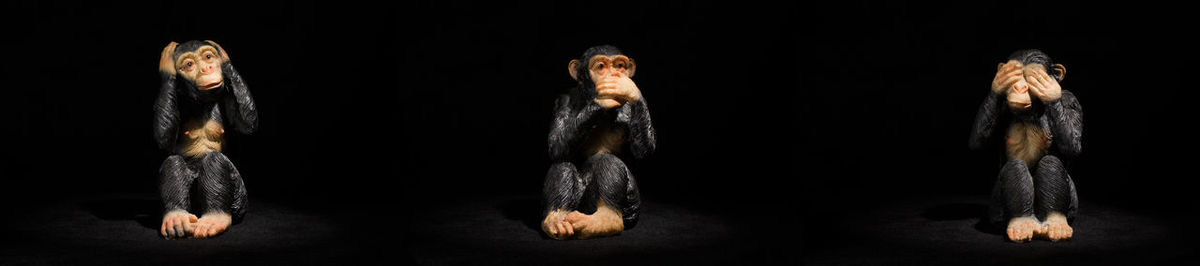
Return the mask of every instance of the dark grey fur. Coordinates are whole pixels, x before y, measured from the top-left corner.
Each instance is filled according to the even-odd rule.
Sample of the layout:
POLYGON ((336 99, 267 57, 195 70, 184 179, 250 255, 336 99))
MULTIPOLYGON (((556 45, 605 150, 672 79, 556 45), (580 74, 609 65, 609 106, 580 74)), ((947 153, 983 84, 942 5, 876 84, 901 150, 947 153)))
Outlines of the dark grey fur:
MULTIPOLYGON (((560 96, 555 105, 555 114, 548 139, 549 153, 553 163, 544 182, 543 193, 547 213, 553 209, 576 210, 588 214, 595 213, 597 199, 603 199, 605 203, 621 212, 627 229, 636 226, 640 209, 640 195, 633 175, 621 158, 611 154, 585 154, 583 146, 596 130, 619 130, 627 133, 623 150, 636 159, 642 159, 653 153, 656 145, 656 138, 645 98, 607 111, 593 100, 595 93, 594 84, 587 75, 588 71, 585 66, 579 69, 580 76, 578 85, 568 93, 560 96)), ((588 49, 580 60, 585 62, 594 55, 611 55, 622 54, 613 46, 598 46, 588 49)))
MULTIPOLYGON (((1004 134, 1012 123, 1023 122, 1040 125, 1050 133, 1053 147, 1035 165, 1030 166, 1021 160, 1007 156, 992 193, 993 202, 989 214, 989 220, 998 225, 1004 225, 1012 217, 1035 215, 1043 220, 1050 211, 1062 212, 1069 218, 1073 218, 1078 208, 1078 200, 1074 183, 1069 174, 1063 160, 1076 157, 1081 153, 1082 125, 1082 108, 1074 94, 1064 89, 1059 100, 1043 104, 1035 98, 1033 106, 1030 111, 1017 114, 1008 110, 1005 94, 990 92, 979 109, 968 145, 973 149, 980 149, 989 144, 995 143, 1003 147, 1003 136, 997 142, 991 137, 997 134, 1004 134)), ((1025 64, 1042 64, 1049 69, 1053 65, 1048 56, 1037 50, 1021 50, 1009 57, 1025 64)), ((1056 78, 1062 78, 1056 73, 1049 73, 1056 78)))
MULTIPOLYGON (((230 214, 238 222, 244 214, 247 204, 246 190, 240 174, 224 153, 212 152, 196 157, 183 156, 178 140, 183 134, 182 126, 202 125, 210 119, 222 124, 230 123, 234 131, 244 134, 251 134, 257 127, 257 113, 255 104, 243 79, 230 62, 226 61, 221 66, 224 81, 222 86, 207 91, 199 90, 194 84, 162 72, 163 81, 159 96, 155 103, 154 134, 159 147, 171 153, 160 169, 160 190, 165 212, 180 210, 201 214, 212 211, 223 211, 230 214)), ((177 46, 175 57, 189 49, 193 50, 208 43, 200 41, 190 41, 177 46)))

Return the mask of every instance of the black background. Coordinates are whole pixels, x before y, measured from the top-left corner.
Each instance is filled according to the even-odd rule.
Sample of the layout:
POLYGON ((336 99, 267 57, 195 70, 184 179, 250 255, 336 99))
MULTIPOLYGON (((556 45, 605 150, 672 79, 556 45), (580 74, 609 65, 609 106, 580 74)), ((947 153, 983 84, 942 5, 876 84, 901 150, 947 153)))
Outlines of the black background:
POLYGON ((998 63, 1015 49, 1040 48, 1068 68, 1063 88, 1077 94, 1084 108, 1084 154, 1069 165, 1084 200, 1127 207, 1165 219, 1184 220, 1177 210, 1195 210, 1187 185, 1191 155, 1189 92, 1193 41, 1186 38, 1191 29, 1180 7, 1027 2, 938 4, 735 4, 665 3, 596 10, 589 4, 534 5, 528 4, 415 3, 392 6, 279 2, 203 7, 184 2, 160 5, 11 3, 5 9, 5 57, 4 71, 5 161, 2 165, 5 203, 18 208, 37 208, 37 202, 70 195, 155 192, 157 168, 167 153, 156 149, 151 133, 152 102, 158 91, 157 56, 166 42, 208 38, 222 44, 247 82, 260 110, 260 130, 251 136, 231 134, 225 149, 244 176, 253 198, 355 219, 378 213, 391 220, 422 219, 421 213, 447 201, 502 195, 537 195, 548 163, 545 143, 554 97, 574 85, 564 68, 588 46, 613 43, 638 61, 636 81, 650 105, 660 142, 653 158, 633 164, 645 198, 713 212, 784 234, 774 240, 789 248, 830 236, 843 216, 861 207, 901 198, 988 194, 1000 161, 998 151, 971 152, 965 147, 971 124, 998 63))

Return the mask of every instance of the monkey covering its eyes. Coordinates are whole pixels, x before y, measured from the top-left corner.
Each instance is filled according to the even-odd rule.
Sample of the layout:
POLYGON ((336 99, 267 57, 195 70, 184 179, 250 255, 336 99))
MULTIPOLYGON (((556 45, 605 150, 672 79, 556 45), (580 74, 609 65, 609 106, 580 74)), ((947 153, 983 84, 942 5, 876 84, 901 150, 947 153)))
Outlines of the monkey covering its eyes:
POLYGON ((542 229, 547 236, 560 240, 572 238, 584 239, 617 234, 636 225, 640 204, 640 195, 632 174, 619 155, 628 154, 637 159, 645 158, 654 151, 657 142, 646 102, 637 86, 631 79, 636 68, 633 60, 612 46, 598 46, 587 49, 580 59, 569 61, 569 73, 578 83, 576 87, 557 99, 554 118, 548 140, 550 157, 554 162, 544 182, 543 193, 546 206, 542 229))
POLYGON ((171 153, 160 168, 160 191, 164 207, 164 215, 160 231, 165 238, 207 238, 220 234, 244 215, 247 204, 246 192, 241 176, 230 160, 222 152, 222 139, 227 124, 241 134, 250 134, 257 126, 257 112, 251 96, 240 74, 233 68, 225 51, 217 43, 210 41, 190 41, 182 44, 171 43, 162 50, 159 71, 162 77, 162 86, 154 106, 155 114, 154 134, 159 147, 171 153), (198 218, 194 213, 202 214, 198 218))
POLYGON ((1036 237, 1056 241, 1071 239, 1074 230, 1067 221, 1073 219, 1079 205, 1074 184, 1062 160, 1076 157, 1081 151, 1082 125, 1081 105, 1072 93, 1061 89, 1059 83, 1067 72, 1063 65, 1053 63, 1048 55, 1038 50, 1021 50, 1010 55, 1007 62, 999 64, 990 92, 978 112, 970 140, 970 147, 977 150, 989 144, 996 133, 1004 134, 1005 161, 992 192, 992 205, 989 211, 989 220, 1000 227, 1005 227, 1008 239, 1015 242, 1026 242, 1036 237))

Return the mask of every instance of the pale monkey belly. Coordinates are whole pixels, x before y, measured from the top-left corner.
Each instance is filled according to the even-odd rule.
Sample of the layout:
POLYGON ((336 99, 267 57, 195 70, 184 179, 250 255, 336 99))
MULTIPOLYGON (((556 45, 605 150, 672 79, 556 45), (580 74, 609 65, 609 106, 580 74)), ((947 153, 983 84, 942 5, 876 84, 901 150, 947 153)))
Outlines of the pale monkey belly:
POLYGON ((209 119, 202 125, 192 125, 188 128, 189 134, 185 135, 187 139, 183 150, 183 154, 190 157, 197 157, 212 152, 220 152, 222 140, 221 137, 223 128, 221 124, 214 120, 209 119))
POLYGON ((621 151, 625 138, 625 131, 607 126, 600 126, 593 130, 584 145, 586 153, 588 156, 602 153, 615 154, 621 151))
POLYGON ((1009 129, 1006 139, 1006 152, 1009 157, 1019 159, 1024 161, 1028 167, 1033 167, 1041 157, 1045 155, 1050 144, 1051 140, 1046 130, 1039 125, 1028 123, 1014 123, 1009 129))

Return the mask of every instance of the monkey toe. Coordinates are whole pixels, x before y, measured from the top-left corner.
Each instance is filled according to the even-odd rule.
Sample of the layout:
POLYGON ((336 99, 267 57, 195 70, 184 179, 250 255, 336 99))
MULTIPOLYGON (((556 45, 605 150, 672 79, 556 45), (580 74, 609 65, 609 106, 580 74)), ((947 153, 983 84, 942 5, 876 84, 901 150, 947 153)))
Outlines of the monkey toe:
POLYGON ((1035 231, 1035 236, 1052 241, 1060 241, 1069 240, 1073 235, 1073 228, 1069 225, 1066 217, 1060 213, 1051 213, 1041 225, 1041 230, 1035 231))
POLYGON ((1007 235, 1010 241, 1021 243, 1031 241, 1035 230, 1040 226, 1036 219, 1029 217, 1020 217, 1011 219, 1007 228, 1007 235))
POLYGON ((1068 225, 1065 221, 1049 221, 1046 226, 1047 228, 1047 232, 1044 237, 1052 241, 1062 241, 1069 240, 1073 235, 1073 228, 1068 225))
POLYGON ((185 211, 172 211, 165 215, 164 216, 163 223, 160 229, 160 234, 161 234, 168 239, 181 238, 188 236, 194 229, 193 224, 196 220, 195 216, 185 211))
POLYGON ((549 237, 556 240, 564 240, 575 234, 574 231, 569 222, 561 221, 549 221, 543 225, 543 230, 547 235, 549 237))
POLYGON ((231 216, 223 213, 211 213, 205 215, 197 220, 196 225, 197 225, 193 232, 192 236, 198 238, 207 238, 216 236, 224 232, 232 222, 231 216))

